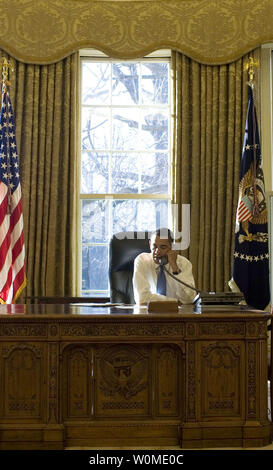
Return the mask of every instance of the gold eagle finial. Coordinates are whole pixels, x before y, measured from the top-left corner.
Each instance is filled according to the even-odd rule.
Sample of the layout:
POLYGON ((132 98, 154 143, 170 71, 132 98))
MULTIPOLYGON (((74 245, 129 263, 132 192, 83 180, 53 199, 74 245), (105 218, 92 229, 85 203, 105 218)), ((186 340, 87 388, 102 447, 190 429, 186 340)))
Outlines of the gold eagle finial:
POLYGON ((247 71, 248 71, 249 79, 249 83, 253 88, 254 83, 254 79, 255 69, 259 67, 259 60, 253 60, 255 59, 251 56, 244 66, 244 70, 247 71))
POLYGON ((8 81, 8 77, 9 69, 12 71, 14 71, 14 65, 12 60, 7 60, 6 57, 2 57, 0 60, 0 65, 2 68, 2 73, 3 81, 9 85, 8 81))

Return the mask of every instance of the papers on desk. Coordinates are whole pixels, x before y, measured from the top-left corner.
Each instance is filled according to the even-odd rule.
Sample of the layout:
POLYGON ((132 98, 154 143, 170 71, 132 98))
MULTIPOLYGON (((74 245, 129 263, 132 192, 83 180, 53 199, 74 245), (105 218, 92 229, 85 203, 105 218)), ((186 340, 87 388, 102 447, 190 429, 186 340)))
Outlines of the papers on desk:
POLYGON ((95 308, 106 307, 112 308, 125 309, 123 310, 129 309, 131 310, 135 308, 140 309, 147 309, 147 306, 145 305, 128 304, 116 303, 73 303, 69 305, 72 307, 74 306, 79 307, 77 306, 84 307, 97 307, 95 308))
MULTIPOLYGON (((105 303, 101 303, 97 302, 91 303, 84 302, 82 303, 72 303, 69 305, 74 306, 92 307, 108 307, 121 306, 125 304, 119 303, 109 303, 111 302, 105 303)), ((131 309, 132 307, 134 305, 131 305, 131 309)))
POLYGON ((103 315, 103 314, 107 315, 112 314, 120 314, 133 313, 131 314, 147 313, 147 306, 139 306, 135 304, 108 303, 71 303, 69 306, 70 312, 73 314, 81 314, 86 315, 99 314, 103 315))

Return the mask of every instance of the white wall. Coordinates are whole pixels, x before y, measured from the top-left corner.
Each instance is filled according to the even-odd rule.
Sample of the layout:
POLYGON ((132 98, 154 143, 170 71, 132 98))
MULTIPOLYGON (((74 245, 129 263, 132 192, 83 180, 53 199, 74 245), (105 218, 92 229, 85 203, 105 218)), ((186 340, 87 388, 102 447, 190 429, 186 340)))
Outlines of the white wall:
POLYGON ((273 190, 272 165, 273 150, 272 139, 273 120, 272 119, 272 54, 273 44, 262 46, 261 55, 261 121, 260 132, 262 156, 262 163, 265 181, 265 189, 267 193, 273 190))

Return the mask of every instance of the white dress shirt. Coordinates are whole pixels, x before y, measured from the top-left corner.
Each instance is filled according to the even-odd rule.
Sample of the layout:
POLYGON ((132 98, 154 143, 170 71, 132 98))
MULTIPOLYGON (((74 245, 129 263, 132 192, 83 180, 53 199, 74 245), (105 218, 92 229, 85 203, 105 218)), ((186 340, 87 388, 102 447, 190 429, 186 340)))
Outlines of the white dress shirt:
MULTIPOLYGON (((196 295, 197 292, 181 284, 166 273, 166 296, 156 293, 157 277, 160 267, 161 266, 153 261, 152 253, 142 253, 136 257, 134 263, 133 286, 135 302, 139 304, 147 303, 152 300, 160 301, 161 300, 179 300, 182 304, 192 303, 196 295)), ((195 286, 192 270, 192 265, 190 261, 181 255, 178 255, 176 260, 178 268, 182 271, 175 277, 190 285, 195 286)), ((172 270, 168 262, 165 266, 168 271, 172 274, 172 270)))

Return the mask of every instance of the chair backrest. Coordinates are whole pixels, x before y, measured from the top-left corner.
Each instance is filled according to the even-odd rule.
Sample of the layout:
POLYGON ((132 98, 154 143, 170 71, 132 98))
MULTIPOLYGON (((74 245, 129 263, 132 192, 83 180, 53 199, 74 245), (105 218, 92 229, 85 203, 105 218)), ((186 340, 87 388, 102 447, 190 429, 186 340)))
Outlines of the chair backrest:
POLYGON ((121 232, 114 235, 113 236, 110 242, 109 280, 110 282, 110 301, 114 303, 120 303, 131 304, 135 303, 133 292, 132 277, 133 277, 134 261, 137 255, 143 252, 150 252, 149 241, 149 232, 121 232))

